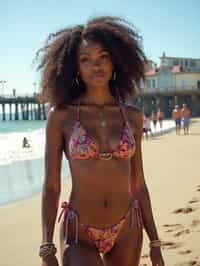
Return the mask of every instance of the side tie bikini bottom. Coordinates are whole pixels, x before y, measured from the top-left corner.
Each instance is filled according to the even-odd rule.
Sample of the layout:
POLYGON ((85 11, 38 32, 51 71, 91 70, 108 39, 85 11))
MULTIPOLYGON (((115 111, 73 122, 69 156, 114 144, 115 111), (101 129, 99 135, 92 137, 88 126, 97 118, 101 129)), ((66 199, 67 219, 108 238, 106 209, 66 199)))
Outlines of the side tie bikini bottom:
POLYGON ((87 234, 89 238, 94 244, 98 250, 99 252, 104 254, 110 251, 114 245, 117 237, 126 219, 129 214, 131 215, 131 219, 130 226, 133 227, 134 211, 136 211, 136 219, 139 226, 143 226, 142 219, 141 211, 137 200, 131 198, 131 202, 129 207, 124 216, 116 223, 108 227, 103 228, 99 228, 95 226, 92 226, 86 225, 80 222, 78 217, 78 213, 72 207, 70 203, 64 202, 62 203, 61 207, 62 209, 58 219, 58 222, 62 221, 65 225, 65 235, 66 243, 68 243, 68 233, 69 221, 71 220, 75 225, 75 237, 74 241, 77 245, 78 241, 78 225, 81 225, 84 230, 87 234))

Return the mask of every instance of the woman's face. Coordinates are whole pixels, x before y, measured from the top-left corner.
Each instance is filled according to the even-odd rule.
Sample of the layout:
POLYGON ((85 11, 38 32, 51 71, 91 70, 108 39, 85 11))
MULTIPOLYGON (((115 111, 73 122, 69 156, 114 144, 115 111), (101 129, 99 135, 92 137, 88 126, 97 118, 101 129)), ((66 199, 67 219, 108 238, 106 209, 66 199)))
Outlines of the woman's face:
POLYGON ((83 40, 80 45, 78 52, 78 65, 79 73, 82 79, 86 85, 86 87, 97 87, 108 86, 108 84, 112 77, 113 67, 110 54, 106 48, 99 42, 83 40))

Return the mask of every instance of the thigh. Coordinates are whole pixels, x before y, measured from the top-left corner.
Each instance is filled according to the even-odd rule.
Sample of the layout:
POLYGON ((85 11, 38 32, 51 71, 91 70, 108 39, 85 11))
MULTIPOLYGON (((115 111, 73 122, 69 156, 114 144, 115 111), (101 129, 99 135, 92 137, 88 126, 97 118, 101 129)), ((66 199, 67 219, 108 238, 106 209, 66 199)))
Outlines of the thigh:
POLYGON ((103 262, 96 248, 91 246, 86 243, 83 243, 79 241, 79 243, 70 245, 64 249, 62 259, 62 266, 103 266, 103 262))
POLYGON ((82 238, 81 234, 80 233, 77 245, 74 241, 75 232, 73 232, 73 227, 70 228, 70 232, 68 242, 68 246, 65 242, 65 230, 63 224, 61 224, 60 231, 60 249, 62 265, 63 266, 103 266, 103 264, 101 256, 100 256, 98 251, 92 242, 88 241, 86 237, 86 239, 82 238))
POLYGON ((103 259, 104 259, 105 266, 138 266, 141 254, 143 238, 142 226, 141 228, 136 222, 133 228, 129 228, 120 238, 116 243, 110 253, 105 254, 103 259))

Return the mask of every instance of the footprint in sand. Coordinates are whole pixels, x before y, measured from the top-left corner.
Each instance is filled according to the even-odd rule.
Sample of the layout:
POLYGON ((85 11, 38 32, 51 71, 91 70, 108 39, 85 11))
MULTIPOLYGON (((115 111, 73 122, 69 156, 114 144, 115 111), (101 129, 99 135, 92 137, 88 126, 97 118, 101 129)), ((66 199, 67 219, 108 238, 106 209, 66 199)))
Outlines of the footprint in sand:
POLYGON ((145 254, 140 257, 144 258, 148 258, 149 256, 149 254, 145 254))
POLYGON ((200 185, 197 186, 197 191, 200 191, 200 185))
POLYGON ((198 219, 194 219, 196 220, 193 220, 191 225, 192 227, 196 227, 196 226, 200 225, 200 220, 198 219))
POLYGON ((179 224, 165 224, 162 226, 170 229, 168 229, 164 232, 169 232, 167 233, 173 232, 177 230, 183 229, 185 227, 183 225, 179 224))
POLYGON ((169 229, 164 232, 170 233, 175 231, 173 229, 169 229))
POLYGON ((184 208, 179 208, 173 211, 172 213, 178 214, 176 213, 182 213, 186 214, 192 212, 196 210, 196 208, 190 207, 186 207, 184 208))
POLYGON ((182 230, 174 234, 173 236, 177 237, 182 235, 185 234, 189 234, 191 231, 188 229, 184 229, 186 230, 182 230))
POLYGON ((191 260, 191 261, 179 263, 174 265, 177 266, 192 266, 190 265, 200 266, 200 262, 199 262, 195 260, 191 260))
POLYGON ((183 243, 177 242, 167 241, 162 243, 162 248, 165 249, 175 249, 183 246, 183 243))
POLYGON ((199 199, 197 198, 192 198, 188 203, 192 204, 195 203, 199 202, 199 199))
POLYGON ((180 224, 165 224, 162 226, 167 227, 172 227, 183 226, 180 224))
POLYGON ((183 250, 178 252, 178 254, 184 255, 192 253, 192 251, 188 249, 187 250, 183 250))

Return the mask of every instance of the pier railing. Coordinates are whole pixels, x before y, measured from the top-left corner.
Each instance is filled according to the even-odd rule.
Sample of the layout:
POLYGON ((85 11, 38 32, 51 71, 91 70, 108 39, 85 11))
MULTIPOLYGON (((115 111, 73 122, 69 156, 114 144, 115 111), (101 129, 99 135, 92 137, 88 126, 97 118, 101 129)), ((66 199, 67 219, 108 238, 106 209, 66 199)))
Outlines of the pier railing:
MULTIPOLYGON (((162 89, 160 88, 141 88, 138 98, 139 106, 148 111, 146 113, 150 113, 152 109, 155 109, 160 106, 164 110, 166 114, 170 112, 171 108, 176 104, 181 104, 184 102, 188 103, 192 110, 193 114, 200 115, 200 88, 196 86, 184 86, 180 87, 167 87, 162 89)), ((0 120, 45 120, 49 109, 49 104, 40 103, 38 96, 35 92, 34 94, 0 95, 0 120)))
POLYGON ((169 95, 173 96, 178 95, 195 94, 200 94, 200 86, 199 88, 196 86, 181 86, 179 87, 166 87, 162 88, 154 87, 152 88, 148 87, 141 88, 141 93, 145 95, 151 94, 160 95, 169 95))
POLYGON ((34 93, 35 94, 17 94, 16 96, 9 94, 0 95, 0 104, 4 102, 5 103, 15 102, 20 101, 20 102, 23 101, 33 101, 37 102, 38 100, 38 94, 34 93))
POLYGON ((38 94, 34 94, 12 95, 0 95, 0 106, 1 120, 45 120, 47 115, 48 109, 48 104, 40 103, 38 98, 38 94))

